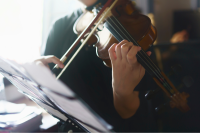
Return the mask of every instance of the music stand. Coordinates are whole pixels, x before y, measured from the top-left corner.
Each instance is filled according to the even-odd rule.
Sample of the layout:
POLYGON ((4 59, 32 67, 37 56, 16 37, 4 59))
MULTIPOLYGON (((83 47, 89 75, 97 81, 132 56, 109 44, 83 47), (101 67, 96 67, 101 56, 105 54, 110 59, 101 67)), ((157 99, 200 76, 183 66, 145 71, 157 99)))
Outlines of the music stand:
POLYGON ((50 114, 60 120, 60 131, 72 130, 75 132, 112 132, 112 126, 108 124, 98 115, 79 97, 69 88, 60 81, 55 79, 54 75, 52 74, 50 70, 42 66, 38 66, 34 64, 19 64, 13 61, 8 60, 0 57, 0 73, 10 81, 14 85, 18 88, 19 91, 27 96, 50 114))

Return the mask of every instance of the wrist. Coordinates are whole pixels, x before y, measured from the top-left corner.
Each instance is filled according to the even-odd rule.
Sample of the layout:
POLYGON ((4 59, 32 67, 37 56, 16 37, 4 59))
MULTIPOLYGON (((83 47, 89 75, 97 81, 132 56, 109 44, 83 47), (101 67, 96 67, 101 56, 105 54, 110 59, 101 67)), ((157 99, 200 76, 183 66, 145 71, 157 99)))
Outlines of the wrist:
POLYGON ((123 100, 128 99, 131 97, 133 97, 134 93, 134 91, 128 92, 119 92, 115 90, 113 90, 113 93, 114 97, 117 97, 115 98, 119 99, 123 100))

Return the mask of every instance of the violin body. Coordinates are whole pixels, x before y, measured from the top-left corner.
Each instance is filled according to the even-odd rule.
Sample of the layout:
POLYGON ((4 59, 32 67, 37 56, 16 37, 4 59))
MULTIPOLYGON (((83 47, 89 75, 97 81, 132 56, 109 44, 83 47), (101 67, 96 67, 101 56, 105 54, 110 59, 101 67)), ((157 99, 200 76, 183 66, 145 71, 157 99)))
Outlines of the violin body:
MULTIPOLYGON (((179 100, 177 108, 182 112, 186 112, 190 109, 187 103, 187 99, 190 95, 184 92, 180 93, 173 84, 163 72, 156 66, 145 52, 153 43, 156 40, 157 34, 155 27, 151 23, 150 19, 146 16, 139 13, 136 9, 134 4, 129 0, 116 0, 117 3, 115 5, 112 9, 110 13, 96 32, 92 36, 89 41, 87 41, 88 45, 95 45, 96 49, 97 56, 103 60, 106 66, 111 67, 111 62, 109 58, 108 49, 115 43, 117 43, 123 40, 127 40, 134 43, 134 45, 142 47, 142 50, 138 52, 136 56, 138 61, 146 70, 153 78, 157 84, 166 94, 171 100, 175 100, 173 98, 174 95, 181 95, 181 100, 179 100)), ((95 16, 93 13, 86 11, 77 21, 74 26, 74 31, 78 34, 82 34, 82 32, 87 26, 90 22, 95 16)), ((98 9, 98 4, 97 7, 98 9)))
MULTIPOLYGON (((151 20, 146 16, 141 14, 135 9, 135 5, 129 0, 119 0, 116 5, 112 11, 112 13, 119 21, 124 27, 139 44, 145 52, 152 45, 155 40, 157 36, 156 30, 154 26, 151 24, 151 20)), ((109 58, 108 50, 113 43, 118 43, 118 41, 110 32, 107 28, 103 28, 102 30, 95 33, 88 42, 88 45, 93 45, 94 43, 96 48, 97 54, 97 56, 103 60, 105 65, 109 67, 111 67, 111 62, 109 58)), ((88 11, 86 11, 77 21, 74 26, 74 29, 75 33, 79 34, 83 31, 90 21, 94 18, 94 14, 88 11)), ((104 25, 100 26, 103 27, 103 26, 104 25)))

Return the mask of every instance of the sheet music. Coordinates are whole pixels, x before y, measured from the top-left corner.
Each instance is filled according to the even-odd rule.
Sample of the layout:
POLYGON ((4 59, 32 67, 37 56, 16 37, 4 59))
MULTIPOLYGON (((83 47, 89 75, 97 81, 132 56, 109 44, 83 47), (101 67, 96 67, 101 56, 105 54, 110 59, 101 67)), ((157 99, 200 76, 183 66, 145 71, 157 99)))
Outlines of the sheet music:
POLYGON ((55 78, 47 68, 42 66, 37 66, 33 64, 24 64, 23 66, 27 73, 29 73, 33 79, 39 83, 40 83, 42 89, 43 85, 45 88, 47 87, 49 90, 44 90, 45 94, 49 96, 50 98, 54 100, 54 104, 55 103, 58 105, 69 114, 76 117, 82 121, 91 125, 102 131, 108 131, 113 127, 108 124, 102 119, 96 115, 95 117, 93 114, 94 113, 87 109, 79 100, 70 100, 60 96, 50 91, 48 91, 51 90, 52 90, 61 94, 64 94, 68 96, 74 96, 74 93, 68 88, 59 81, 58 82, 55 78))
POLYGON ((60 81, 57 81, 55 77, 51 72, 50 70, 43 66, 38 66, 34 64, 24 64, 20 65, 14 62, 4 59, 0 57, 0 73, 10 80, 14 85, 24 93, 27 95, 39 105, 46 110, 51 114, 64 121, 68 120, 67 119, 66 115, 68 114, 75 118, 78 122, 79 123, 85 127, 90 131, 93 132, 97 132, 96 130, 91 128, 92 127, 93 127, 101 131, 108 132, 113 127, 108 124, 93 111, 82 101, 79 100, 73 92, 73 91, 66 86, 60 81), (63 114, 61 113, 65 113, 65 115, 63 114))
POLYGON ((0 72, 2 67, 3 70, 6 70, 6 72, 11 73, 17 77, 22 77, 26 78, 28 76, 26 74, 22 73, 24 71, 22 67, 20 65, 13 61, 4 59, 5 58, 0 57, 0 72))
POLYGON ((27 75, 28 73, 30 77, 31 76, 32 79, 42 86, 47 88, 51 88, 51 90, 58 92, 58 93, 73 97, 74 95, 74 93, 69 89, 70 88, 66 89, 66 85, 65 85, 61 82, 59 80, 57 81, 55 80, 55 76, 53 75, 49 69, 43 66, 38 66, 34 64, 26 63, 28 64, 24 64, 23 67, 26 71, 27 75))
POLYGON ((35 102, 41 107, 45 110, 50 114, 64 121, 66 121, 68 118, 64 115, 62 114, 58 111, 53 108, 52 108, 49 106, 48 106, 40 101, 34 98, 30 97, 29 98, 31 99, 35 102))
POLYGON ((37 98, 38 99, 42 99, 40 97, 31 91, 32 90, 27 89, 27 87, 26 87, 20 83, 15 80, 13 80, 13 77, 11 77, 5 74, 3 74, 5 78, 6 77, 10 82, 11 80, 13 85, 14 85, 19 89, 33 97, 37 98))
POLYGON ((24 72, 25 71, 23 67, 16 63, 12 61, 10 61, 0 58, 0 70, 1 74, 5 77, 14 85, 19 89, 20 89, 24 92, 25 92, 31 96, 36 97, 38 99, 42 100, 47 103, 51 105, 51 103, 46 100, 46 99, 34 85, 35 85, 30 79, 24 72), (11 74, 13 75, 10 75, 11 74))

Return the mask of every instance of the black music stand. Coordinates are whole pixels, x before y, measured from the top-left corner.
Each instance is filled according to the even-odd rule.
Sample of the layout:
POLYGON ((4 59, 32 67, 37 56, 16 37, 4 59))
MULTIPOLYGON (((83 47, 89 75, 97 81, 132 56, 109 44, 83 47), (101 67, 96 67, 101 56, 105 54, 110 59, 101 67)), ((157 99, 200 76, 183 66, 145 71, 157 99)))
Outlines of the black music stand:
POLYGON ((10 81, 14 85, 17 87, 19 91, 27 96, 50 114, 60 120, 59 125, 59 132, 67 132, 71 130, 74 132, 111 132, 112 127, 108 124, 99 116, 71 90, 61 82, 56 80, 50 71, 46 68, 41 66, 37 66, 34 64, 26 64, 20 65, 15 62, 5 59, 0 57, 0 73, 10 81))

